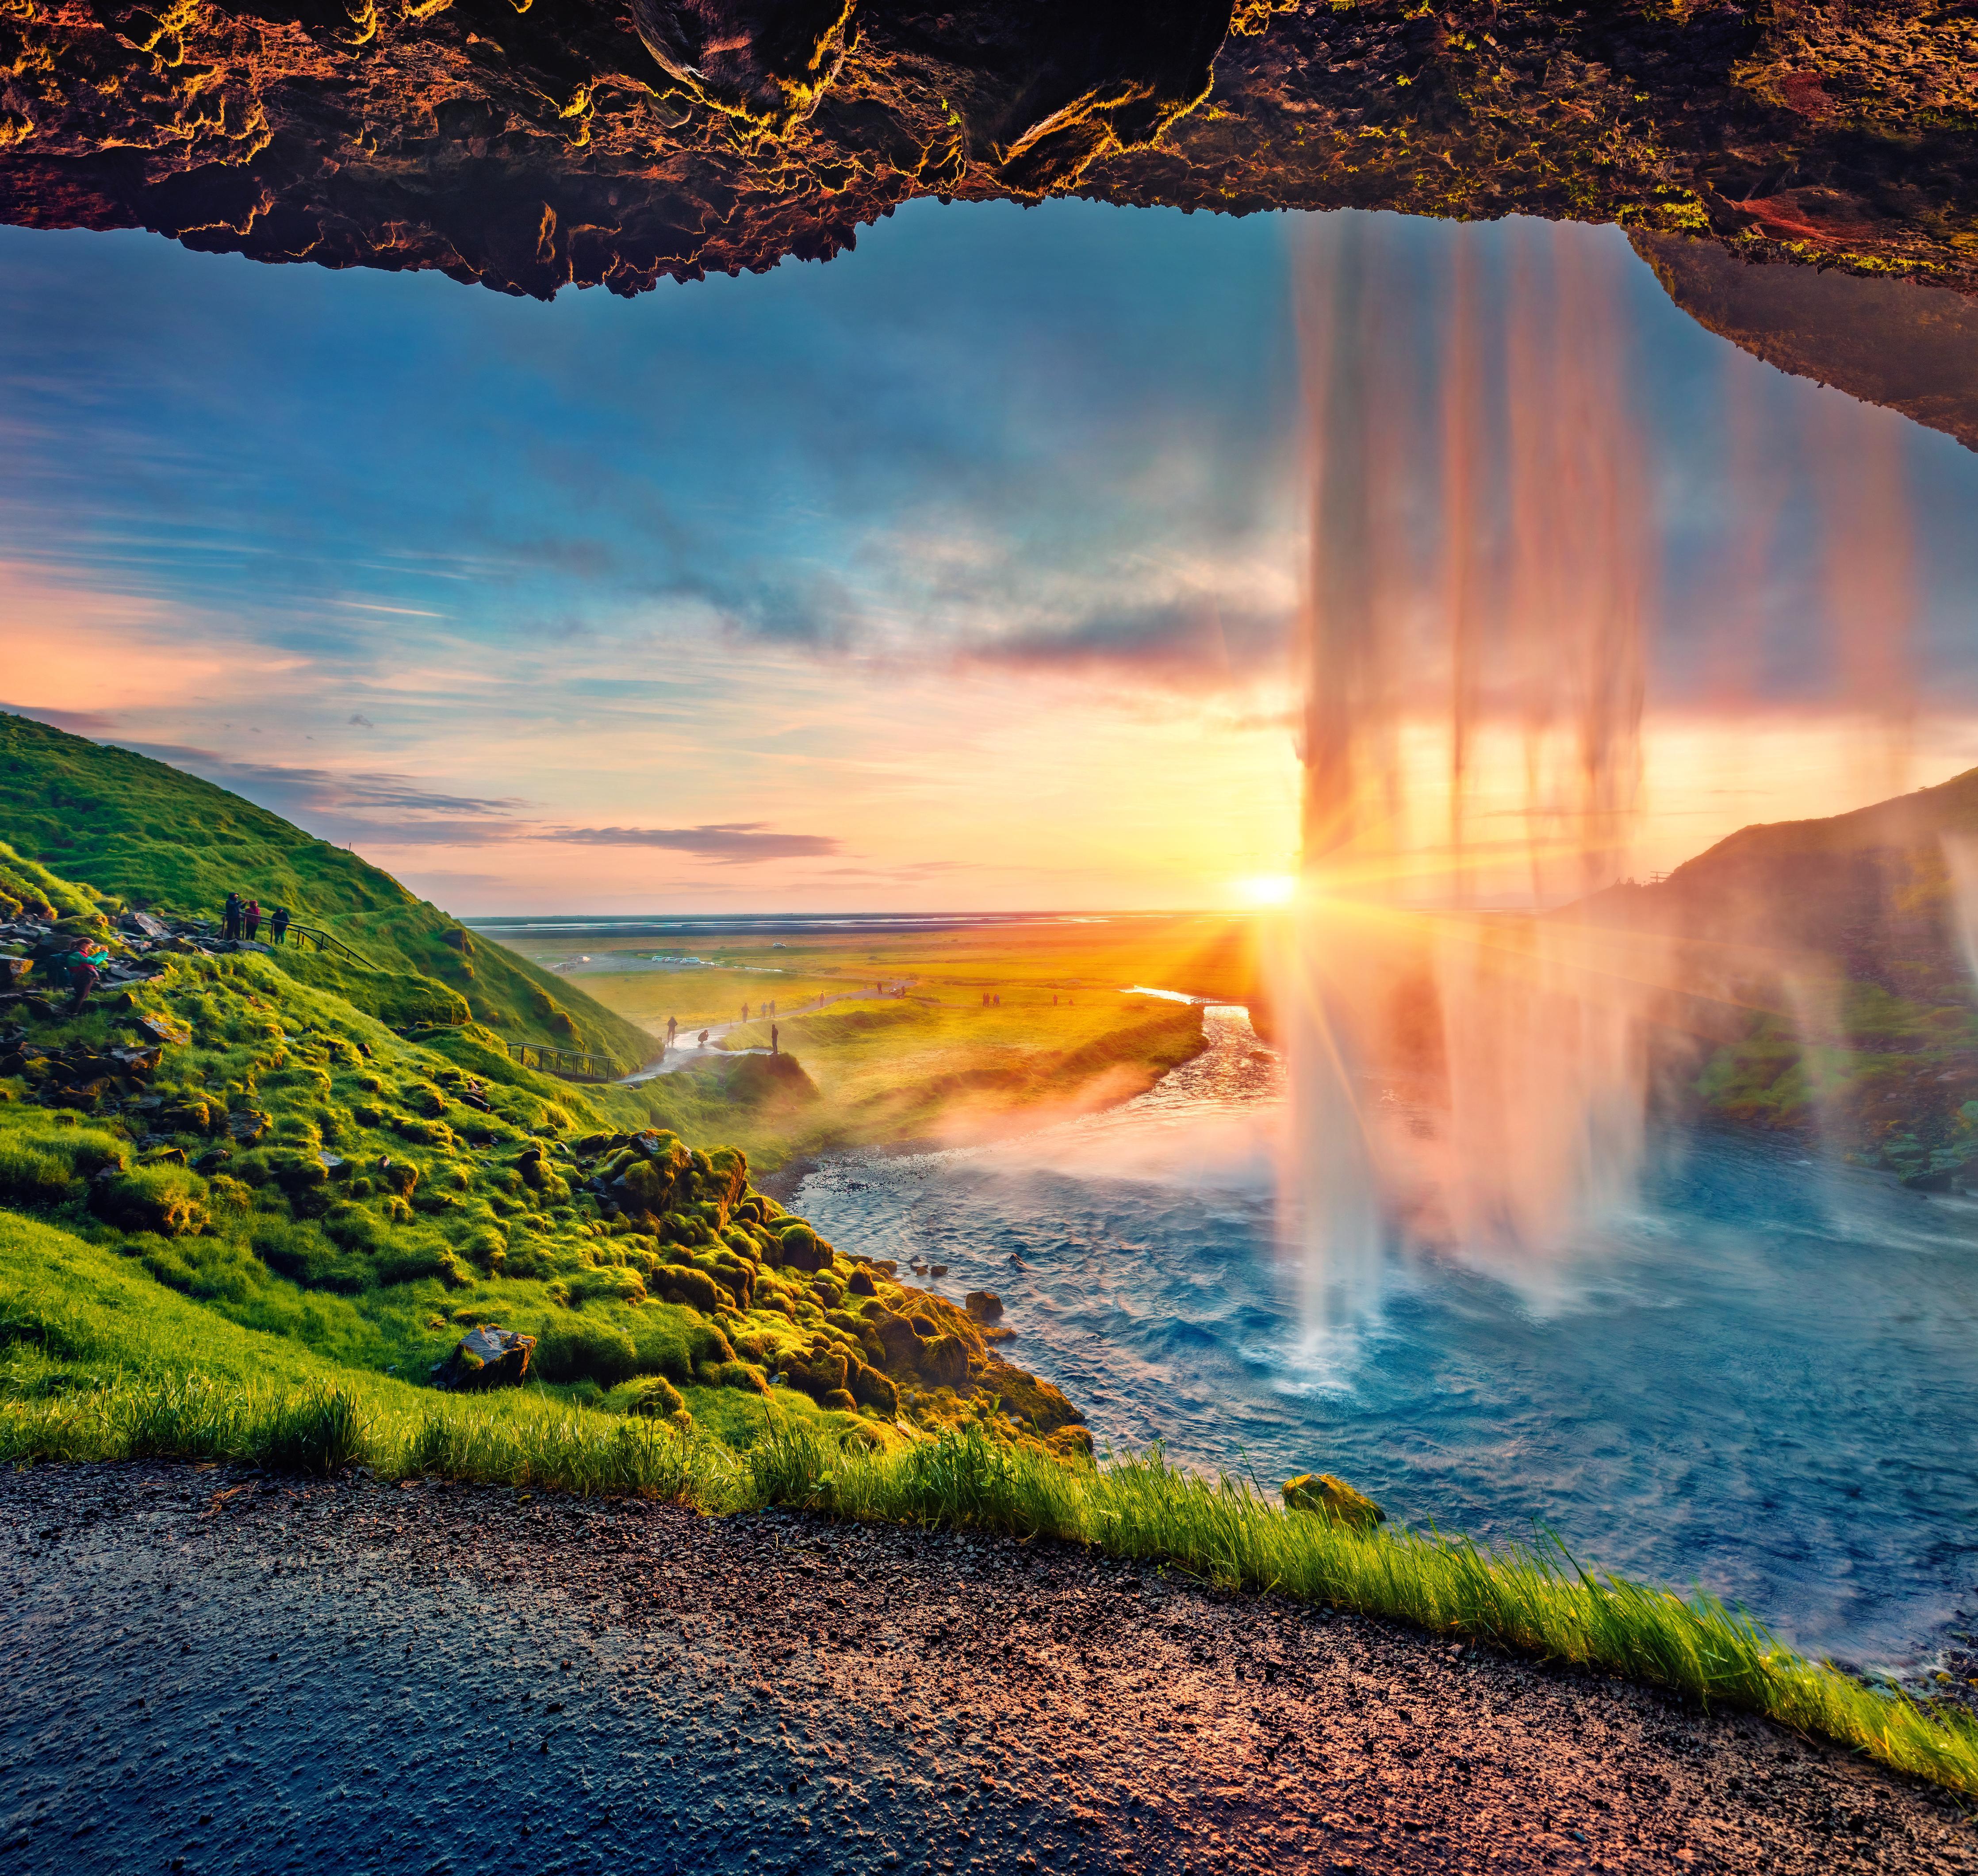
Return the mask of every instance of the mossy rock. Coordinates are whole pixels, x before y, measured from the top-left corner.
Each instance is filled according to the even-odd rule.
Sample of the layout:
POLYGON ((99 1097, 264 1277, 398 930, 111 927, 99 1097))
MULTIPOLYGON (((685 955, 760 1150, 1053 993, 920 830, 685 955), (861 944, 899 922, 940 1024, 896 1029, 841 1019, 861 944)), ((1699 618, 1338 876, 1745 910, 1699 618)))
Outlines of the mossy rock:
POLYGON ((968 1379, 968 1347, 955 1336, 942 1334, 922 1343, 918 1356, 918 1370, 931 1386, 950 1386, 958 1390, 966 1387, 968 1379))
POLYGON ((1334 1475, 1306 1474, 1285 1481, 1282 1490, 1288 1509, 1316 1514, 1342 1527, 1365 1531, 1386 1521, 1386 1513, 1374 1501, 1346 1481, 1334 1475))
POLYGON ((108 1222, 124 1230, 152 1232, 167 1238, 196 1234, 210 1221, 203 1181, 182 1168, 149 1165, 121 1173, 108 1172, 91 1183, 91 1207, 108 1222))
POLYGON ((858 1405, 880 1413, 888 1419, 896 1418, 900 1409, 898 1390, 891 1379, 879 1369, 867 1364, 852 1363, 848 1365, 848 1389, 858 1405))
POLYGON ((670 1381, 662 1376, 654 1376, 641 1383, 627 1404, 627 1412, 635 1415, 667 1419, 685 1411, 684 1398, 670 1381))
POLYGON ((783 1264, 810 1273, 829 1269, 834 1256, 830 1248, 819 1238, 813 1228, 800 1220, 782 1221, 776 1234, 783 1264))
POLYGON ((819 1405, 825 1410, 850 1413, 856 1413, 858 1404, 853 1395, 844 1389, 832 1389, 819 1397, 819 1405))
POLYGON ((380 1184, 402 1199, 409 1199, 419 1184, 420 1173, 417 1167, 407 1161, 385 1159, 375 1170, 375 1177, 380 1184))
POLYGON ((657 1270, 652 1283, 654 1292, 665 1300, 710 1313, 728 1299, 727 1293, 709 1273, 694 1267, 668 1263, 657 1270))
POLYGON ((695 1379, 703 1386, 729 1388, 766 1395, 769 1387, 759 1370, 741 1360, 703 1362, 696 1369, 695 1379))

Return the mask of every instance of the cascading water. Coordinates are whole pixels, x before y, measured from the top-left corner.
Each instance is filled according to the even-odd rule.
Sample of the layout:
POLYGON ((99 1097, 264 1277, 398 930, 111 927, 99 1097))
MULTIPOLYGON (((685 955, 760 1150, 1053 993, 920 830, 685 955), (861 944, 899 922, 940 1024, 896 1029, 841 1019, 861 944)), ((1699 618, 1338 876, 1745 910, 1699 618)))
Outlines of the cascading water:
POLYGON ((1663 972, 1655 943, 1529 913, 1611 882, 1626 858, 1637 798, 1652 532, 1611 252, 1535 228, 1520 233, 1497 318, 1482 304, 1475 259, 1459 235, 1440 335, 1421 309, 1431 300, 1384 216, 1318 219, 1302 258, 1300 312, 1310 409, 1310 555, 1302 626, 1303 877, 1277 1003, 1290 1064, 1285 1220, 1301 1250, 1308 1327, 1338 1328, 1370 1310, 1390 1240, 1492 1257, 1540 1247, 1629 1189, 1641 1152, 1648 1077, 1642 1020, 1663 972))

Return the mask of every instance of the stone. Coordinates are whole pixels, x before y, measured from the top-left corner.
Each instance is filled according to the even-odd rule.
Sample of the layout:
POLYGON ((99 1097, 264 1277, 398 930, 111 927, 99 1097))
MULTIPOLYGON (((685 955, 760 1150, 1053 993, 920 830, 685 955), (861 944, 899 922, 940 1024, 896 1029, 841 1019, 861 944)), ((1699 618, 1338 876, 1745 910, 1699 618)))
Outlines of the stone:
POLYGON ((943 1334, 921 1343, 918 1364, 919 1372, 931 1387, 948 1386, 958 1390, 966 1386, 968 1379, 968 1349, 958 1337, 943 1334))
POLYGON ((527 1374, 537 1338, 485 1323, 472 1329, 431 1372, 433 1386, 451 1391, 483 1391, 496 1387, 520 1385, 527 1374))
POLYGON ((889 1366, 912 1366, 917 1361, 922 1339, 909 1321, 898 1316, 889 1313, 880 1318, 875 1331, 889 1366))
POLYGON ((877 1286, 871 1273, 862 1268, 854 1269, 846 1286, 852 1294, 870 1297, 877 1296, 877 1286))
POLYGON ((141 911, 129 910, 124 913, 120 921, 121 928, 127 933, 143 936, 156 943, 170 939, 171 934, 167 926, 154 916, 141 911))
POLYGON ((1315 1514, 1345 1528, 1365 1531, 1386 1521, 1386 1514, 1379 1505, 1336 1475, 1305 1474, 1285 1481, 1282 1490, 1288 1509, 1315 1514))
POLYGON ((189 1044, 191 1039, 190 1032, 185 1025, 168 1014, 146 1014, 137 1019, 136 1026, 160 1044, 171 1044, 182 1046, 189 1044))
POLYGON ((974 1290, 968 1293, 964 1299, 964 1307, 972 1319, 986 1326, 998 1323, 1004 1315, 1004 1306, 1001 1299, 995 1293, 985 1290, 974 1290))

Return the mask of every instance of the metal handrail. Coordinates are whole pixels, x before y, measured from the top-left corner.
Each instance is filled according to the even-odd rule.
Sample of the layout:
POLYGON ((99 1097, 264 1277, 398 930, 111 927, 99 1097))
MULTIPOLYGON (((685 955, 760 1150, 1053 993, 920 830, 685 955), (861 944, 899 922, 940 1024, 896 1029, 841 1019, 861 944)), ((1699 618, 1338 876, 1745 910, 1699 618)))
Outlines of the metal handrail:
MULTIPOLYGON (((336 950, 367 969, 376 969, 377 966, 343 940, 322 928, 291 921, 286 928, 283 939, 296 938, 300 948, 302 940, 313 941, 319 950, 336 950)), ((255 942, 265 943, 270 941, 258 936, 255 942)), ((272 920, 265 914, 263 921, 264 927, 272 920)), ((223 917, 218 921, 223 930, 223 917)))
POLYGON ((594 1052, 560 1049, 534 1043, 508 1043, 504 1039, 504 1045, 510 1058, 521 1066, 558 1075, 563 1078, 606 1081, 618 1079, 620 1066, 615 1058, 594 1052), (568 1064, 577 1065, 574 1072, 565 1065, 568 1064), (529 1059, 532 1052, 536 1059, 532 1064, 529 1059))

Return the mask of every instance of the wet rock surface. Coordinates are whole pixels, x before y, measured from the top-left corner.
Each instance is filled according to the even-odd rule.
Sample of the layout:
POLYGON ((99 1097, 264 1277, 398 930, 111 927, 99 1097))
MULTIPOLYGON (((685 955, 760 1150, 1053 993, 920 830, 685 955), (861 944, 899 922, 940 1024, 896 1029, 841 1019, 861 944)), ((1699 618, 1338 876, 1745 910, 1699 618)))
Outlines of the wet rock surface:
POLYGON ((309 1485, 206 1468, 117 1467, 35 1470, 0 1479, 7 1679, 0 1696, 0 1855, 23 1870, 941 1871, 1978 1870, 1978 1837, 1950 1800, 1745 1718, 1700 1718, 1652 1693, 1454 1648, 1408 1631, 1202 1590, 1062 1547, 833 1525, 779 1514, 718 1521, 640 1504, 585 1503, 430 1483, 309 1485))
POLYGON ((1978 262, 1978 25, 1964 9, 1612 6, 1232 0, 981 0, 934 11, 890 0, 573 0, 553 8, 478 0, 379 7, 371 0, 183 1, 149 12, 106 0, 14 0, 0 12, 0 220, 35 226, 151 227, 198 248, 340 266, 432 269, 508 291, 546 296, 573 282, 635 293, 657 281, 837 253, 869 223, 911 197, 1034 200, 1062 191, 1220 211, 1353 206, 1474 217, 1520 211, 1718 238, 1768 260, 1828 262, 1972 288, 1978 262))

